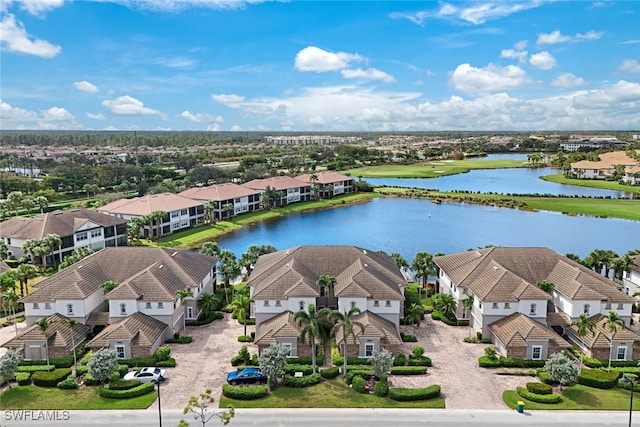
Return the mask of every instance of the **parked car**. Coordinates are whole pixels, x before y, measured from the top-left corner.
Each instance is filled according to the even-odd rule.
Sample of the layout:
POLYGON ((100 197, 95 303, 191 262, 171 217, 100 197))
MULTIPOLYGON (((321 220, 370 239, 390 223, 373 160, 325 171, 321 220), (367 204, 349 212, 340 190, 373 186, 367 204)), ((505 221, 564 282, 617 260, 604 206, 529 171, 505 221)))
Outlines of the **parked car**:
POLYGON ((249 384, 261 384, 267 382, 267 377, 261 372, 259 368, 246 368, 240 371, 233 371, 229 373, 227 377, 227 381, 230 385, 249 384))
POLYGON ((153 382, 155 383, 164 381, 166 378, 165 374, 165 370, 155 367, 144 367, 139 370, 130 372, 124 375, 124 380, 135 380, 143 382, 153 382))

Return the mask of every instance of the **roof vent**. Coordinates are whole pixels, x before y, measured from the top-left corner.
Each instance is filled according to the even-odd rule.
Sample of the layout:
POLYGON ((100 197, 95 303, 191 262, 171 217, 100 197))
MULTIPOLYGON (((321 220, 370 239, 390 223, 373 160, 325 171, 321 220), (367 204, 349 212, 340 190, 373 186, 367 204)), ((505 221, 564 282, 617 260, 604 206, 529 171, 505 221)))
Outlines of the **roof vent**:
POLYGON ((364 263, 364 267, 368 267, 368 264, 366 263, 364 263))
POLYGON ((289 267, 289 263, 286 263, 286 267, 288 268, 289 267))
POLYGON ((176 251, 172 253, 171 256, 172 257, 176 256, 178 253, 178 251, 176 251))
POLYGON ((158 266, 159 269, 161 269, 165 266, 161 264, 161 265, 158 266))
POLYGON ((288 248, 286 251, 286 255, 288 255, 290 252, 288 248))
POLYGON ((81 269, 83 266, 84 265, 79 265, 77 268, 77 270, 81 269))
POLYGON ((363 254, 365 254, 366 256, 367 252, 366 249, 363 249, 363 254))

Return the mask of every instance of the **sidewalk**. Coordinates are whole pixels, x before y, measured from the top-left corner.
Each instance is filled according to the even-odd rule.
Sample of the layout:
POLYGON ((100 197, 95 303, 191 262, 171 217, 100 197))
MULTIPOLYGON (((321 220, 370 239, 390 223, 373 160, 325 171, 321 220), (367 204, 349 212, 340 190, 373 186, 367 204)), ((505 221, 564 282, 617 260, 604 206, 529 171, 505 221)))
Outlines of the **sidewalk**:
MULTIPOLYGON (((15 337, 16 337, 16 328, 13 324, 0 328, 0 346, 4 344, 15 337)), ((26 328, 26 322, 18 322, 17 325, 18 335, 23 332, 26 328)), ((6 352, 7 348, 0 347, 0 357, 6 352)))

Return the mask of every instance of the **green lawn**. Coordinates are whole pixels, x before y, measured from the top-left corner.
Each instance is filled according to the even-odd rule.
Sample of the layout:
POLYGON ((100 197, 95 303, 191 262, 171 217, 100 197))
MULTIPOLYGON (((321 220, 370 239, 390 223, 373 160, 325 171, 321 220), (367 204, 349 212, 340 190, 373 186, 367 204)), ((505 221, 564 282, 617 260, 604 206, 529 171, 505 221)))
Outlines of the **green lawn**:
POLYGON ((640 187, 636 186, 626 185, 621 184, 615 181, 596 180, 586 179, 577 179, 567 178, 562 174, 555 174, 540 177, 543 180, 556 183, 573 185, 593 188, 597 188, 610 190, 632 192, 640 192, 640 187))
POLYGON ((346 171, 353 176, 358 176, 377 178, 433 178, 441 176, 463 173, 476 169, 491 169, 523 167, 527 161, 517 160, 476 160, 472 159, 455 161, 451 160, 444 160, 424 162, 410 165, 395 165, 367 166, 346 171))
POLYGON ((314 386, 300 389, 287 387, 278 387, 267 397, 257 400, 236 400, 221 396, 219 407, 224 408, 231 406, 238 408, 445 408, 444 398, 437 398, 424 401, 408 402, 397 402, 390 399, 367 394, 356 393, 341 380, 328 380, 314 386))
MULTIPOLYGON (((510 408, 515 409, 517 400, 525 401, 525 410, 629 410, 630 391, 618 388, 608 389, 598 389, 576 384, 565 389, 562 394, 562 401, 557 404, 544 404, 529 401, 520 397, 515 391, 507 390, 503 393, 503 400, 510 408)), ((634 399, 633 410, 640 410, 640 399, 634 399)))
POLYGON ((155 400, 158 395, 154 392, 134 398, 126 399, 108 399, 98 396, 98 387, 85 387, 75 390, 64 390, 56 388, 47 388, 30 385, 28 386, 17 386, 9 389, 0 395, 0 409, 5 409, 75 410, 144 409, 148 408, 155 400))

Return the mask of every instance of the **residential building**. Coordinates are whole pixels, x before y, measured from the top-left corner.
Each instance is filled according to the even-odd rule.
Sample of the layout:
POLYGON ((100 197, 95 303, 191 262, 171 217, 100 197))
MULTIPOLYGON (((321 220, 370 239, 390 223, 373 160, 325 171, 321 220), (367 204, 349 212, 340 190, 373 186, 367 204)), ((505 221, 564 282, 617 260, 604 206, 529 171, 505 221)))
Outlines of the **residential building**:
POLYGON ((276 207, 284 206, 293 203, 311 200, 311 185, 304 182, 287 176, 277 176, 263 179, 256 179, 242 184, 243 187, 257 191, 261 193, 261 199, 264 203, 268 203, 276 207), (276 191, 280 193, 279 197, 271 199, 269 192, 276 191))
POLYGON ((624 292, 628 295, 634 296, 638 292, 640 291, 640 255, 636 255, 632 257, 632 263, 630 266, 629 270, 623 273, 623 284, 624 292))
POLYGON ((612 332, 607 322, 607 317, 601 314, 596 314, 588 319, 594 323, 595 329, 593 334, 589 333, 583 336, 578 336, 578 330, 576 325, 566 325, 565 330, 570 339, 589 357, 602 360, 609 360, 620 361, 640 359, 640 335, 625 327, 619 328, 616 332, 612 332))
POLYGON ((622 177, 622 181, 627 184, 632 185, 640 185, 640 165, 636 166, 627 167, 625 170, 624 176, 622 177))
MULTIPOLYGON (((571 173, 578 178, 583 179, 614 179, 616 165, 624 167, 624 176, 628 170, 636 170, 640 165, 640 161, 631 157, 624 151, 610 152, 599 154, 600 161, 592 161, 584 160, 571 163, 571 173)), ((640 150, 636 150, 636 154, 640 155, 640 150)))
POLYGON ((255 211, 260 209, 260 192, 242 186, 234 183, 225 183, 208 186, 189 188, 178 195, 202 202, 205 204, 211 201, 215 203, 215 208, 210 214, 213 220, 220 220, 243 213, 255 211))
POLYGON ((307 183, 312 186, 312 192, 320 198, 331 198, 338 195, 354 192, 353 180, 351 177, 331 171, 325 171, 312 174, 305 174, 297 176, 296 179, 307 183))
POLYGON ((79 208, 74 208, 35 215, 35 217, 15 217, 0 223, 0 237, 7 245, 9 249, 9 258, 16 259, 24 255, 31 256, 22 252, 22 247, 27 239, 42 240, 49 234, 55 234, 61 237, 62 245, 53 249, 52 255, 46 255, 46 264, 53 264, 53 256, 57 262, 71 254, 74 250, 85 247, 98 251, 106 247, 127 246, 126 220, 90 210, 79 208))
POLYGON ((164 212, 165 216, 152 221, 143 227, 143 236, 148 237, 156 237, 172 233, 176 231, 201 224, 204 220, 204 202, 171 193, 160 193, 129 199, 120 199, 98 208, 98 212, 129 220, 133 218, 142 218, 156 212, 164 212))

